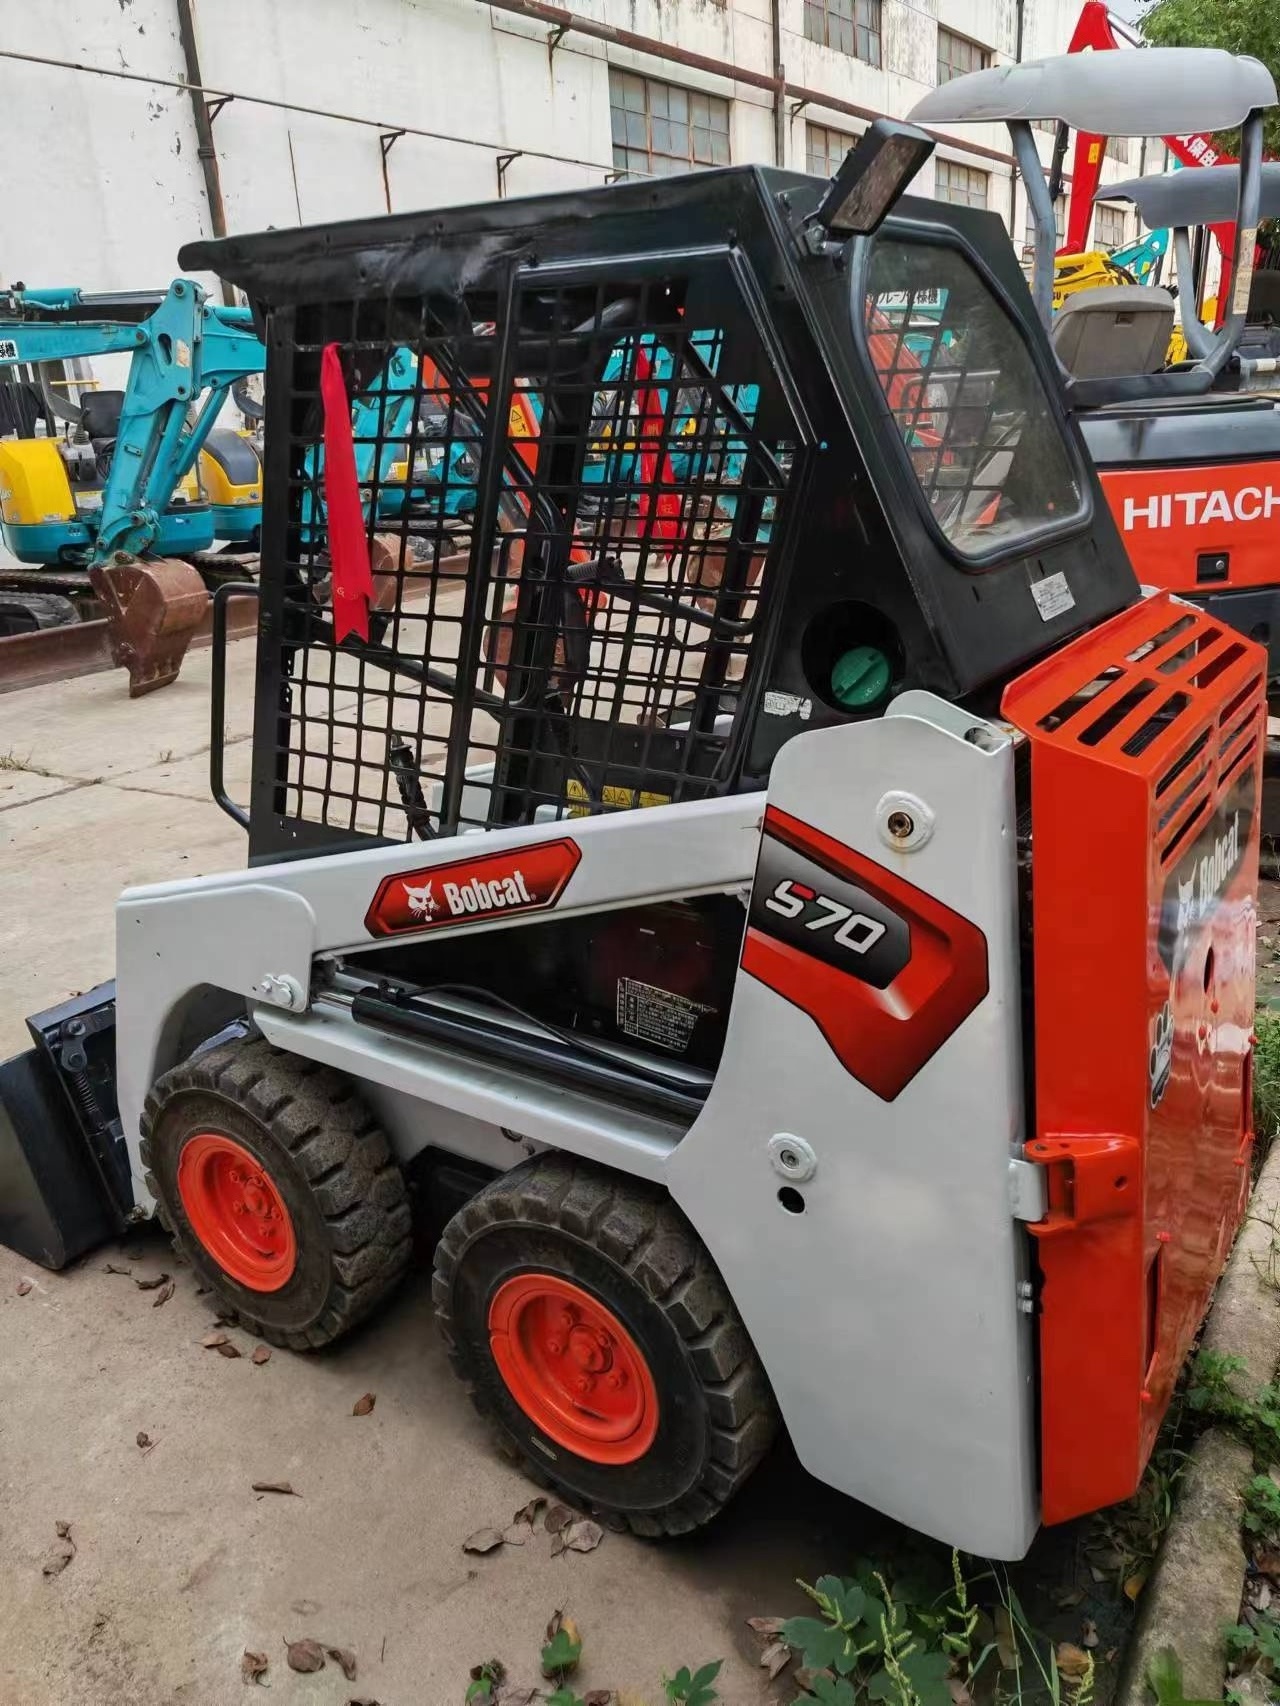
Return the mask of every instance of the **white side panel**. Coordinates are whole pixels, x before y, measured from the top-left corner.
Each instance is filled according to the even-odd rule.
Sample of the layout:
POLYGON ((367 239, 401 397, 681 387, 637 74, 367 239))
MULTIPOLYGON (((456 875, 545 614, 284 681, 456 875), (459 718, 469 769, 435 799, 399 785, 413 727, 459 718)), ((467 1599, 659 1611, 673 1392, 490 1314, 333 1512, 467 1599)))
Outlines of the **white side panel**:
POLYGON ((892 1102, 882 1101, 846 1071, 811 1018, 750 975, 739 973, 722 1066, 703 1112, 670 1159, 667 1183, 713 1252, 763 1360, 801 1460, 816 1477, 946 1542, 999 1558, 1021 1557, 1038 1526, 1033 1427, 1033 1348, 1030 1318, 1019 1310, 1018 1285, 1029 1277, 1025 1234, 1010 1214, 1009 1163, 1023 1138, 1012 748, 1006 739, 989 752, 921 718, 926 696, 914 696, 917 714, 801 734, 782 748, 771 779, 768 801, 942 901, 982 930, 988 946, 989 993, 892 1102), (877 829, 876 803, 893 790, 912 793, 934 812, 933 836, 914 853, 889 852, 877 829), (780 1132, 801 1138, 817 1158, 802 1214, 785 1211, 767 1145, 780 1132))

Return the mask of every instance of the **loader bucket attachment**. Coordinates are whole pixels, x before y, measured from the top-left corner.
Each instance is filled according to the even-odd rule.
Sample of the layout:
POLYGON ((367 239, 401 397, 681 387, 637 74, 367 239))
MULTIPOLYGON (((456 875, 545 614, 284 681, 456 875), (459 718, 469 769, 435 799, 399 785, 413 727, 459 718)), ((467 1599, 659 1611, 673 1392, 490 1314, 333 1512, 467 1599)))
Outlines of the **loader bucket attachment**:
POLYGON ((133 1199, 126 1150, 115 1095, 115 985, 109 982, 27 1020, 33 1047, 0 1064, 0 1243, 42 1266, 57 1270, 124 1228, 133 1199))
POLYGON ((170 559, 143 561, 120 553, 110 564, 91 568, 90 583, 107 608, 108 634, 114 664, 128 670, 132 698, 171 683, 179 673, 188 644, 209 608, 209 594, 200 573, 187 562, 170 559))

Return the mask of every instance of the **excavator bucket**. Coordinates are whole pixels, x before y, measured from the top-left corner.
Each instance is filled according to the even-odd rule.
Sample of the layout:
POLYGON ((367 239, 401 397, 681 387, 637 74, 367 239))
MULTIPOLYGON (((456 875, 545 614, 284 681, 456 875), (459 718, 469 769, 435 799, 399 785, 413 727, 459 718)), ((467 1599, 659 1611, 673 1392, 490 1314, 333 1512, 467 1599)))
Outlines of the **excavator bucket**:
POLYGON ((177 677, 189 642, 209 608, 209 593, 199 572, 189 563, 172 559, 141 560, 121 553, 111 563, 90 569, 91 584, 107 609, 108 635, 114 664, 128 670, 132 698, 169 684, 177 677))

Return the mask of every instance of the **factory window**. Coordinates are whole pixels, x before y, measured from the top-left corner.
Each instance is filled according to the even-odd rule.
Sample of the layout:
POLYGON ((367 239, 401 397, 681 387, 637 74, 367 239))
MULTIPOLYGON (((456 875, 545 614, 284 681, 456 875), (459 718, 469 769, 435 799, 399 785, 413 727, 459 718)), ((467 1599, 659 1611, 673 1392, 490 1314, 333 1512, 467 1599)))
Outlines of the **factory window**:
POLYGON ((1125 214, 1121 208, 1098 203, 1095 209, 1093 239, 1096 246, 1111 249, 1122 246, 1127 241, 1125 214))
POLYGON ((1106 137, 1105 146, 1105 155, 1120 162, 1128 164, 1130 160, 1130 146, 1128 137, 1113 137, 1106 137))
POLYGON ((730 163, 729 102, 716 96, 681 88, 612 68, 609 74, 614 167, 627 175, 656 176, 730 163))
POLYGON ((858 139, 853 136, 812 123, 806 123, 806 169, 810 174, 824 178, 832 177, 850 149, 858 139))
MULTIPOLYGON (((1060 194, 1054 201, 1054 217, 1056 246, 1060 248, 1065 240, 1065 225, 1066 213, 1065 194, 1060 194)), ((1026 219, 1024 241, 1027 249, 1033 249, 1035 240, 1035 223, 1030 205, 1028 205, 1026 219)))
POLYGON ((860 59, 874 66, 881 65, 881 0, 804 0, 804 34, 809 39, 860 59))
POLYGON ((937 83, 941 85, 960 75, 989 67, 991 63, 991 52, 969 39, 939 25, 937 36, 937 83))
POLYGON ((940 158, 936 162, 935 195, 938 200, 954 204, 978 208, 987 208, 990 176, 987 172, 940 158))

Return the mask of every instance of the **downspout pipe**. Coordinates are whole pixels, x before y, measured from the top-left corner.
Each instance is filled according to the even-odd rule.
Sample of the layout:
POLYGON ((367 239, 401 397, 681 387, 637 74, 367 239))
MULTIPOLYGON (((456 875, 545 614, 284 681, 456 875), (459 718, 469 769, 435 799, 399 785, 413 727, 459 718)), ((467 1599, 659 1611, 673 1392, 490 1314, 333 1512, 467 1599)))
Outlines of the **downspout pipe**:
MULTIPOLYGON (((197 156, 200 161, 213 238, 218 239, 228 235, 218 162, 212 129, 212 122, 204 95, 200 92, 203 82, 199 60, 192 4, 192 0, 175 0, 180 44, 183 52, 186 80, 192 86, 189 92, 197 139, 197 156)), ((233 289, 226 281, 219 279, 224 304, 235 307, 237 300, 233 289)))
POLYGON ((771 0, 772 65, 774 81, 774 141, 775 165, 782 169, 787 165, 788 143, 788 127, 786 113, 785 72, 782 57, 781 0, 771 0))

